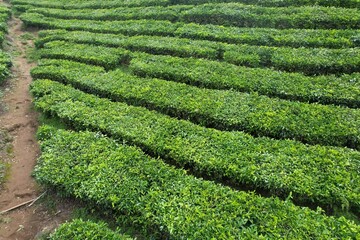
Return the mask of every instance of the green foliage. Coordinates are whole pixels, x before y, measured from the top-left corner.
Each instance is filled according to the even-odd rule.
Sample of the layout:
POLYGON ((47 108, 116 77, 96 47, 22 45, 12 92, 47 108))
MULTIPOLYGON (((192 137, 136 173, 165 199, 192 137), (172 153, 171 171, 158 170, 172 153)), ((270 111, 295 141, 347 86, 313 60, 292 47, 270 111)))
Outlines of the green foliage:
POLYGON ((107 225, 103 222, 97 222, 85 221, 81 219, 75 219, 68 223, 63 224, 48 238, 51 240, 63 240, 67 239, 78 240, 104 240, 102 239, 111 240, 129 240, 132 239, 126 236, 121 235, 116 232, 109 229, 107 225))
MULTIPOLYGON (((245 184, 255 188, 268 189, 273 194, 279 195, 292 193, 295 199, 303 202, 314 201, 320 204, 334 205, 359 209, 360 187, 358 172, 360 157, 359 152, 343 148, 304 145, 298 142, 287 140, 274 140, 267 138, 255 138, 241 132, 222 132, 214 129, 201 127, 186 121, 178 120, 143 108, 130 106, 123 103, 116 103, 90 95, 61 84, 47 80, 36 80, 32 86, 36 107, 46 113, 57 116, 77 128, 95 130, 142 147, 146 152, 169 160, 179 166, 191 166, 191 170, 205 176, 209 176, 213 179, 228 179, 235 184, 245 184)), ((100 85, 107 85, 98 79, 100 85)), ((138 86, 135 90, 142 91, 138 86)))
POLYGON ((358 29, 360 26, 360 9, 349 9, 329 7, 320 7, 316 6, 306 7, 273 7, 275 8, 245 5, 237 3, 218 3, 216 4, 205 4, 196 6, 189 10, 181 12, 180 21, 193 22, 203 24, 212 24, 228 26, 247 27, 266 27, 284 29, 288 28, 323 29, 358 29))
MULTIPOLYGON (((289 201, 281 201, 275 198, 263 198, 251 193, 236 191, 226 187, 186 175, 185 171, 168 166, 158 159, 150 158, 137 148, 119 144, 101 135, 87 132, 77 133, 62 131, 55 131, 44 127, 41 131, 42 139, 41 146, 43 153, 38 165, 35 170, 35 176, 40 182, 58 187, 80 199, 96 203, 100 206, 113 209, 115 219, 118 213, 126 213, 128 221, 137 221, 146 229, 161 233, 164 239, 190 239, 306 239, 313 238, 334 239, 338 238, 342 239, 359 237, 359 227, 343 218, 338 219, 322 215, 321 210, 313 211, 295 206, 289 201)), ((70 229, 70 235, 79 231, 91 232, 95 236, 100 236, 99 229, 93 225, 84 227, 82 222, 80 226, 70 229)))
POLYGON ((35 1, 29 0, 11 0, 12 4, 16 7, 21 7, 26 6, 27 8, 40 7, 44 7, 65 9, 101 8, 127 7, 150 6, 165 6, 173 4, 192 4, 215 3, 235 2, 247 4, 271 7, 300 6, 314 6, 312 5, 327 6, 343 7, 352 8, 360 8, 360 2, 357 0, 287 0, 130 0, 132 1, 107 0, 99 2, 100 1, 86 1, 84 2, 76 0, 59 0, 55 2, 54 1, 44 0, 33 2, 35 1))
POLYGON ((360 48, 333 49, 319 48, 293 48, 281 47, 277 48, 264 46, 229 45, 224 47, 224 60, 230 63, 252 67, 272 67, 276 69, 292 72, 301 72, 308 75, 331 74, 360 72, 360 48))
POLYGON ((1 158, 0 161, 0 188, 1 186, 5 180, 7 173, 7 167, 5 163, 1 161, 3 160, 1 158))
MULTIPOLYGON (((9 68, 12 66, 11 60, 9 55, 2 50, 0 48, 0 84, 5 81, 8 76, 9 76, 10 72, 9 68)), ((11 14, 10 9, 2 5, 0 5, 0 45, 2 45, 5 38, 5 35, 7 31, 7 22, 9 19, 11 14)))
POLYGON ((74 30, 89 31, 99 33, 117 33, 131 35, 139 35, 139 33, 147 35, 170 35, 174 32, 177 27, 176 24, 173 24, 169 21, 144 20, 118 21, 105 21, 73 20, 75 19, 67 20, 61 20, 54 18, 46 17, 40 14, 36 13, 23 13, 20 17, 26 26, 30 26, 44 28, 74 30))
POLYGON ((360 2, 357 0, 300 0, 169 0, 173 4, 194 4, 213 3, 236 2, 246 4, 250 4, 270 7, 274 7, 295 6, 313 5, 326 6, 344 7, 355 8, 360 8, 360 2))
POLYGON ((212 24, 228 26, 247 27, 267 27, 285 29, 289 28, 342 29, 346 28, 353 29, 358 29, 360 26, 360 10, 356 9, 343 9, 343 8, 311 6, 305 7, 266 7, 245 5, 237 3, 218 3, 214 4, 206 4, 197 6, 185 5, 186 6, 179 5, 163 7, 150 7, 99 9, 95 12, 90 9, 73 10, 51 9, 29 9, 30 12, 34 12, 42 14, 47 17, 52 17, 70 19, 112 20, 145 19, 170 20, 174 21, 191 22, 205 24, 212 24))
POLYGON ((89 44, 94 44, 103 45, 111 47, 121 47, 133 51, 145 52, 155 54, 166 54, 184 57, 193 57, 215 59, 219 58, 219 48, 223 45, 208 41, 187 39, 171 37, 153 36, 135 36, 129 37, 116 34, 99 34, 86 32, 70 31, 72 32, 54 30, 56 31, 45 31, 41 32, 41 38, 36 41, 37 47, 42 47, 47 42, 57 40, 89 44))
POLYGON ((356 108, 360 108, 360 75, 356 73, 339 77, 333 76, 321 76, 311 77, 296 73, 289 73, 271 70, 272 69, 250 68, 237 66, 223 62, 204 60, 206 59, 180 58, 169 56, 165 56, 141 54, 134 55, 129 66, 133 73, 142 77, 155 77, 165 79, 171 81, 181 82, 200 87, 216 89, 224 89, 249 92, 258 92, 259 94, 291 100, 297 100, 307 102, 318 102, 324 104, 336 104, 356 108))
POLYGON ((331 106, 293 102, 251 94, 228 91, 202 89, 184 84, 157 79, 140 78, 117 70, 104 74, 87 74, 86 68, 81 69, 68 63, 60 66, 45 66, 33 70, 31 75, 35 78, 48 78, 69 83, 83 90, 109 98, 115 101, 125 101, 130 104, 144 106, 172 116, 188 119, 206 126, 227 130, 241 130, 261 136, 268 136, 276 138, 290 138, 314 144, 335 145, 359 148, 358 142, 360 111, 353 109, 331 106), (73 76, 72 73, 78 71, 73 76))
POLYGON ((193 39, 199 39, 224 42, 230 43, 255 45, 278 46, 301 47, 322 47, 331 48, 354 47, 360 46, 360 41, 356 40, 360 32, 357 30, 335 30, 313 29, 284 29, 262 28, 249 28, 229 27, 207 24, 204 25, 200 24, 190 23, 188 24, 184 24, 177 29, 175 33, 175 36, 193 39))
POLYGON ((68 0, 59 0, 55 1, 49 0, 39 0, 35 1, 29 0, 11 0, 11 2, 17 10, 25 11, 31 8, 38 7, 43 7, 65 9, 83 9, 90 8, 88 9, 101 8, 128 7, 151 6, 163 6, 168 4, 168 0, 121 0, 123 1, 115 0, 90 1, 68 0))
POLYGON ((115 68, 120 65, 129 61, 129 52, 123 49, 112 49, 100 46, 94 46, 90 45, 78 44, 67 43, 63 41, 54 41, 45 44, 43 49, 39 51, 39 55, 43 58, 55 58, 73 60, 90 64, 97 65, 101 66, 108 70, 115 68))
POLYGON ((163 54, 184 57, 192 57, 224 60, 230 63, 252 67, 271 67, 276 69, 294 72, 302 72, 309 75, 327 74, 336 73, 351 73, 360 71, 360 49, 356 48, 342 49, 330 49, 316 48, 312 49, 304 48, 298 48, 257 46, 241 45, 218 43, 202 40, 195 40, 172 37, 150 36, 138 36, 128 37, 120 35, 110 34, 101 34, 82 32, 51 31, 41 33, 42 38, 37 41, 37 46, 41 47, 44 43, 55 40, 63 40, 71 42, 102 45, 125 48, 132 51, 139 51, 154 54, 163 54))
MULTIPOLYGON (((277 29, 257 28, 249 28, 227 27, 207 24, 203 25, 191 23, 190 24, 180 23, 171 23, 164 21, 153 21, 152 24, 155 30, 150 32, 146 29, 137 29, 137 33, 130 32, 132 34, 144 35, 145 34, 183 37, 193 39, 199 39, 217 41, 231 43, 245 43, 251 45, 285 46, 296 47, 326 47, 330 48, 353 47, 360 45, 360 41, 356 40, 360 32, 357 30, 340 30, 306 29, 287 29, 281 30, 277 29), (155 29, 156 24, 158 30, 155 29)), ((73 21, 57 19, 58 24, 56 24, 56 18, 45 18, 50 21, 47 23, 36 17, 32 14, 28 13, 22 17, 31 22, 27 24, 36 24, 41 23, 43 27, 49 28, 50 27, 65 28, 71 30, 68 23, 72 22, 74 28, 80 28, 81 24, 88 23, 85 25, 90 26, 89 21, 83 21, 79 24, 73 21), (68 24, 60 25, 64 20, 68 24)), ((108 29, 109 23, 96 21, 96 25, 93 29, 87 26, 87 31, 100 32, 99 25, 104 24, 104 28, 108 29)), ((124 21, 124 25, 129 25, 130 30, 135 26, 130 25, 134 21, 124 21)), ((116 30, 109 30, 110 33, 116 30)), ((126 34, 130 33, 123 30, 126 34)))
MULTIPOLYGON (((314 211, 294 206, 290 198, 298 204, 325 207, 327 211, 352 217, 360 214, 360 152, 359 110, 336 106, 304 103, 310 101, 358 108, 360 53, 358 47, 360 43, 360 11, 355 0, 316 0, 317 5, 337 7, 312 6, 315 0, 233 0, 241 3, 224 3, 229 0, 107 0, 101 1, 69 0, 49 1, 13 0, 19 11, 28 11, 21 16, 25 25, 57 30, 41 32, 37 51, 42 58, 39 67, 32 71, 34 78, 48 78, 70 85, 65 85, 47 80, 36 80, 32 87, 36 107, 48 116, 55 116, 54 127, 62 129, 64 122, 75 129, 100 131, 101 133, 76 133, 45 127, 39 132, 43 153, 35 172, 38 180, 112 213, 116 221, 139 226, 162 239, 358 239, 359 226, 342 218, 325 217, 321 210, 314 211), (238 191, 187 175, 185 171, 166 165, 162 159, 168 163, 187 169, 194 175, 286 199, 266 198, 238 191), (345 146, 356 149, 305 144, 292 140, 276 140, 260 136, 295 139, 313 144, 345 146), (276 71, 301 72, 310 76, 276 71), (171 56, 153 56, 135 51, 171 56), (254 136, 234 130, 243 129, 254 136), (233 131, 220 131, 213 128, 228 129, 233 131), (321 74, 338 74, 323 76, 312 76, 321 74), (160 77, 169 81, 146 77, 160 77), (111 136, 114 140, 107 138, 101 134, 111 136), (353 9, 335 8, 345 6, 353 9), (154 158, 145 155, 139 148, 154 158)), ((93 226, 84 228, 86 234, 101 237, 102 233, 93 226)), ((68 233, 72 234, 82 227, 73 227, 68 233)))
POLYGON ((130 20, 143 19, 162 20, 177 21, 180 12, 186 10, 190 9, 194 6, 188 6, 176 5, 174 6, 165 7, 161 6, 142 7, 126 8, 98 9, 94 12, 93 9, 80 9, 68 10, 62 9, 40 8, 32 8, 27 12, 39 13, 47 17, 52 17, 62 19, 76 19, 99 20, 130 20))

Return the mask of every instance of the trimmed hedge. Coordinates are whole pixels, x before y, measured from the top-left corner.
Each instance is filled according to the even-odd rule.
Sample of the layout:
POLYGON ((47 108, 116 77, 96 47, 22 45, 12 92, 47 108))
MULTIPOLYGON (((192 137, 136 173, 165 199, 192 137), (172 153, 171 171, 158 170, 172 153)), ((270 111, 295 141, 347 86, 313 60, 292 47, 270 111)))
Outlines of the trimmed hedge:
POLYGON ((228 26, 247 27, 267 27, 285 29, 289 28, 328 29, 358 29, 360 26, 360 10, 329 7, 273 7, 275 8, 245 5, 237 3, 218 3, 214 4, 207 4, 195 6, 187 5, 179 5, 164 7, 153 7, 125 8, 101 9, 94 11, 92 9, 72 10, 40 9, 28 10, 37 12, 48 17, 52 17, 70 19, 112 20, 119 20, 152 18, 160 20, 166 20, 201 23, 202 24, 211 24, 228 26))
POLYGON ((330 0, 169 0, 173 4, 196 4, 213 3, 236 2, 246 4, 250 4, 263 6, 270 7, 274 7, 297 6, 307 6, 307 5, 311 6, 315 5, 324 6, 345 7, 350 8, 360 8, 360 2, 357 0, 334 0, 328 1, 330 0))
POLYGON ((57 0, 56 2, 51 0, 39 0, 35 1, 29 0, 11 0, 12 6, 13 4, 16 9, 21 10, 21 9, 26 10, 30 8, 39 7, 53 8, 66 9, 84 9, 89 8, 87 9, 106 8, 123 7, 158 6, 163 6, 168 4, 168 0, 127 0, 123 1, 115 0, 89 1, 67 0, 57 0))
POLYGON ((325 47, 332 48, 355 47, 360 45, 360 32, 357 30, 348 30, 288 29, 281 30, 277 29, 251 28, 246 28, 228 27, 213 25, 201 25, 192 23, 188 24, 180 23, 173 23, 166 21, 153 21, 149 22, 150 31, 146 28, 141 27, 141 24, 145 24, 144 21, 122 21, 122 25, 117 21, 114 22, 81 20, 81 21, 50 18, 37 13, 27 13, 20 16, 27 25, 46 28, 54 28, 72 30, 82 30, 99 33, 121 33, 129 35, 151 35, 174 36, 232 43, 244 43, 252 45, 284 46, 297 47, 325 47), (135 27, 136 31, 129 31, 135 27))
POLYGON ((25 13, 20 16, 20 19, 24 22, 25 26, 28 26, 52 29, 64 29, 74 31, 72 30, 89 31, 99 33, 117 33, 129 35, 137 35, 141 34, 150 35, 172 35, 177 28, 177 24, 174 24, 169 21, 143 20, 112 21, 104 21, 82 20, 61 20, 54 18, 46 17, 41 14, 35 13, 25 13))
POLYGON ((195 40, 172 37, 148 36, 141 36, 125 37, 112 34, 102 35, 93 33, 68 31, 49 31, 41 33, 42 38, 38 40, 36 46, 41 47, 45 42, 56 40, 62 40, 79 43, 95 44, 125 48, 134 51, 139 51, 154 54, 162 54, 184 57, 193 57, 224 60, 233 64, 251 67, 272 67, 276 69, 292 72, 302 72, 308 75, 312 75, 342 73, 351 73, 360 71, 360 48, 340 49, 326 49, 318 48, 314 49, 298 48, 279 48, 263 46, 235 45, 225 44, 202 40, 195 40))
POLYGON ((49 240, 63 240, 67 239, 76 240, 105 240, 103 239, 110 240, 131 240, 132 238, 120 234, 108 228, 108 226, 106 223, 102 222, 85 221, 81 219, 75 219, 70 222, 65 223, 55 230, 56 231, 50 235, 49 240))
POLYGON ((315 49, 301 48, 289 48, 283 47, 279 48, 262 46, 248 46, 244 45, 238 46, 232 45, 224 46, 224 52, 223 57, 225 61, 233 64, 254 67, 272 67, 276 69, 291 72, 301 72, 307 75, 334 74, 338 74, 360 72, 360 48, 336 49, 314 48, 315 49))
POLYGON ((276 71, 270 69, 250 68, 238 66, 223 62, 204 60, 206 59, 180 58, 169 56, 139 54, 132 57, 129 67, 134 74, 143 77, 153 77, 165 79, 171 81, 181 82, 196 86, 215 89, 231 89, 236 91, 255 92, 272 97, 309 102, 318 102, 324 104, 335 104, 355 108, 360 108, 360 75, 357 73, 350 75, 344 75, 340 77, 330 76, 326 76, 308 77, 301 74, 276 71))
POLYGON ((295 141, 285 140, 275 140, 267 138, 255 138, 242 132, 222 132, 214 129, 201 127, 187 121, 179 120, 139 107, 129 106, 123 103, 116 103, 87 94, 56 82, 45 80, 37 80, 32 85, 32 92, 35 97, 35 106, 43 112, 57 116, 76 128, 100 131, 113 137, 140 146, 144 151, 168 160, 179 166, 187 166, 194 172, 202 176, 208 176, 214 180, 222 180, 226 179, 231 183, 238 185, 244 184, 253 189, 265 189, 273 194, 281 196, 286 195, 292 192, 294 199, 299 202, 314 202, 320 205, 339 206, 353 208, 354 212, 359 212, 359 200, 360 196, 358 168, 360 159, 360 153, 350 149, 318 146, 307 146, 295 141))
POLYGON ((183 57, 193 57, 213 59, 221 58, 219 50, 219 45, 216 43, 208 41, 185 39, 169 37, 145 36, 135 36, 131 37, 112 34, 100 34, 74 31, 68 32, 60 30, 56 30, 54 31, 44 31, 40 33, 42 37, 36 41, 36 45, 38 48, 43 46, 45 43, 58 40, 78 43, 89 44, 103 45, 105 46, 119 48, 117 47, 125 48, 132 51, 137 51, 155 54, 166 54, 183 57))
POLYGON ((90 1, 82 2, 70 0, 69 1, 61 0, 56 2, 45 0, 35 2, 31 0, 11 0, 11 3, 16 6, 24 6, 28 5, 32 7, 44 7, 64 9, 69 9, 96 8, 103 8, 126 7, 149 6, 166 6, 172 4, 193 4, 216 3, 234 2, 270 7, 302 6, 311 6, 315 5, 324 6, 342 7, 349 8, 360 8, 360 2, 357 0, 331 0, 333 1, 325 0, 135 0, 129 1, 109 0, 98 2, 100 1, 90 1))
POLYGON ((205 4, 196 6, 190 10, 181 12, 181 20, 185 22, 191 22, 203 24, 211 24, 228 26, 247 27, 266 27, 283 29, 290 28, 325 29, 360 29, 360 9, 351 9, 328 7, 279 7, 263 7, 239 4, 240 3, 218 3, 216 4, 205 4))
POLYGON ((312 29, 288 29, 250 28, 228 27, 208 24, 203 25, 191 23, 189 24, 184 24, 177 29, 174 35, 180 37, 195 39, 199 39, 223 42, 241 44, 275 46, 302 47, 318 47, 335 48, 358 47, 360 46, 360 30, 334 30, 312 29))
POLYGON ((123 63, 129 61, 129 52, 123 49, 118 48, 114 49, 98 46, 79 44, 67 43, 63 41, 54 41, 45 44, 43 49, 39 50, 38 53, 42 58, 57 58, 77 61, 95 65, 99 65, 103 67, 108 70, 115 68, 119 66, 123 63))
MULTIPOLYGON (((298 47, 323 47, 332 48, 355 47, 360 45, 360 31, 356 30, 330 30, 308 29, 287 29, 281 30, 277 29, 255 28, 246 28, 228 27, 213 25, 201 25, 192 23, 188 24, 180 23, 172 23, 161 21, 154 21, 151 23, 158 26, 159 31, 150 32, 151 35, 163 35, 176 36, 184 38, 198 39, 216 41, 231 43, 243 43, 251 45, 283 46, 298 47), (166 28, 166 31, 161 30, 165 24, 166 28)), ((150 34, 145 28, 143 33, 140 28, 137 33, 138 35, 150 34)), ((133 23, 133 21, 125 21, 124 24, 127 23, 133 23)), ((55 22, 54 18, 50 18, 51 22, 55 22)), ((63 28, 59 23, 56 27, 63 28)), ((100 22, 96 21, 97 26, 102 23, 100 22)), ((90 28, 87 28, 87 31, 94 31, 90 28)), ((98 33, 98 27, 93 30, 98 33)), ((129 28, 133 28, 135 26, 130 25, 129 28)), ((38 20, 34 20, 35 24, 38 20)), ((108 25, 106 21, 104 25, 108 25)), ((44 27, 46 27, 46 23, 44 23, 44 27)), ((59 19, 60 22, 64 20, 59 19)))
POLYGON ((81 68, 77 70, 84 73, 82 78, 79 74, 72 75, 76 70, 78 66, 74 67, 69 62, 62 66, 50 66, 38 67, 32 71, 32 77, 37 78, 63 79, 65 83, 69 83, 83 90, 117 101, 122 101, 139 106, 144 106, 172 116, 191 120, 198 124, 223 130, 243 130, 257 136, 267 136, 282 139, 290 138, 313 144, 336 145, 344 146, 354 139, 351 146, 359 149, 360 127, 358 120, 360 116, 360 111, 346 108, 286 101, 253 94, 225 91, 202 89, 184 84, 156 79, 140 78, 119 70, 100 75, 96 74, 88 74, 81 68))
POLYGON ((179 15, 181 11, 188 10, 194 6, 188 5, 176 5, 174 6, 165 7, 161 6, 142 7, 126 8, 128 7, 122 8, 100 9, 95 10, 91 9, 74 9, 70 10, 45 8, 32 8, 28 10, 30 12, 39 13, 47 17, 50 17, 62 19, 71 19, 94 20, 107 20, 111 21, 118 20, 138 20, 142 19, 163 20, 176 21, 179 19, 179 15))
POLYGON ((43 128, 40 132, 42 155, 35 170, 35 177, 42 183, 61 188, 65 192, 83 200, 95 203, 99 206, 113 209, 115 218, 117 213, 126 214, 129 221, 135 221, 146 229, 161 233, 163 239, 286 239, 332 238, 347 239, 359 237, 360 227, 342 218, 327 217, 321 214, 321 210, 313 211, 295 206, 289 201, 281 201, 275 198, 263 198, 251 193, 236 191, 226 187, 186 175, 185 171, 176 169, 165 164, 157 159, 150 158, 137 148, 119 144, 98 134, 86 132, 82 133, 76 133, 59 130, 55 132, 47 128, 43 128))

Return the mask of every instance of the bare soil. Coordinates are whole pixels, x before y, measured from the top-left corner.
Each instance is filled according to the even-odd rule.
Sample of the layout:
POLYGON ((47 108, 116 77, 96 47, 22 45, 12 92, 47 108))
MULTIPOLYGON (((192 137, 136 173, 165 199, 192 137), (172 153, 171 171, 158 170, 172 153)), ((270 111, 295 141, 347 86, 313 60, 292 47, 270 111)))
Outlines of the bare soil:
MULTIPOLYGON (((0 188, 0 212, 35 198, 41 194, 41 191, 34 180, 31 175, 40 151, 35 136, 36 130, 38 125, 37 114, 33 109, 32 100, 29 90, 29 86, 32 80, 30 74, 30 70, 35 64, 29 63, 26 57, 26 49, 33 44, 32 40, 25 40, 20 37, 25 33, 22 28, 22 22, 17 18, 13 17, 9 23, 9 28, 8 41, 13 53, 13 58, 12 77, 4 87, 6 90, 5 96, 0 100, 7 108, 0 112, 0 131, 7 132, 10 138, 10 143, 13 147, 7 148, 6 153, 2 152, 0 156, 7 156, 5 161, 10 162, 10 168, 7 180, 0 188)), ((30 207, 25 206, 1 215, 0 216, 0 240, 15 239, 36 239, 41 232, 50 231, 63 222, 68 219, 71 212, 65 204, 56 206, 56 211, 50 211, 45 201, 39 201, 30 207)))

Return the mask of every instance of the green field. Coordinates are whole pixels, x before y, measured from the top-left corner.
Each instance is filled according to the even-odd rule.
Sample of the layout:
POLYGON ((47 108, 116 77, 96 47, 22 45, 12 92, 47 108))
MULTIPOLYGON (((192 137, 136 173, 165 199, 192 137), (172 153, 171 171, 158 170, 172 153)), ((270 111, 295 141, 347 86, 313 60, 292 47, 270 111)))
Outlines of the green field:
MULTIPOLYGON (((42 152, 33 175, 39 182, 69 196, 75 197, 106 214, 112 225, 134 227, 147 239, 359 239, 360 191, 360 4, 358 0, 329 1, 301 0, 163 0, 49 1, 12 0, 12 4, 26 27, 39 28, 35 54, 39 65, 30 71, 34 81, 31 86, 35 107, 46 116, 64 124, 66 130, 44 124, 38 134, 42 152)), ((94 235, 93 239, 128 239, 117 231, 112 231, 103 223, 76 220, 53 233, 52 240, 94 235)))

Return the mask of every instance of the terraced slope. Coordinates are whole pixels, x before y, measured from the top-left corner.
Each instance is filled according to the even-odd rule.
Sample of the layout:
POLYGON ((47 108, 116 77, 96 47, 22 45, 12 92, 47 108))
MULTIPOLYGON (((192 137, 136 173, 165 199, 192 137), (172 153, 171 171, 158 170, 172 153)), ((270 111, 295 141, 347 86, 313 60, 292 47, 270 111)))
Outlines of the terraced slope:
POLYGON ((355 0, 337 2, 315 1, 321 6, 314 6, 312 1, 192 1, 155 1, 149 0, 127 1, 40 1, 14 0, 14 4, 26 26, 42 28, 36 43, 39 65, 30 72, 36 80, 30 89, 35 98, 35 105, 41 112, 64 122, 72 132, 45 127, 39 133, 43 151, 35 175, 39 181, 102 208, 113 211, 113 220, 139 224, 146 234, 164 239, 263 239, 358 238, 359 226, 344 217, 337 218, 328 216, 339 210, 354 219, 360 214, 360 88, 359 11, 355 0), (305 208, 300 206, 322 207, 327 212, 305 208))

